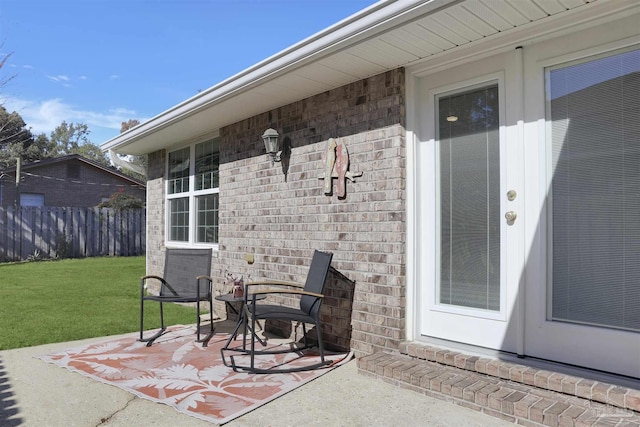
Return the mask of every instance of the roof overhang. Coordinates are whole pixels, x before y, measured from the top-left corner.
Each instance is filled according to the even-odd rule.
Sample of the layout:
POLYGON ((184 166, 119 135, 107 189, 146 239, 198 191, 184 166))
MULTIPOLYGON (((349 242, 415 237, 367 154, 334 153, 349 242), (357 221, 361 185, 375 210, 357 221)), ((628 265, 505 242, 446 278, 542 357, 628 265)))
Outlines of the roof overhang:
POLYGON ((574 27, 597 17, 608 15, 639 6, 635 0, 561 0, 544 2, 525 0, 497 4, 472 0, 390 0, 379 2, 223 81, 102 144, 104 150, 111 149, 123 154, 144 154, 194 141, 238 121, 323 92, 390 70, 430 61, 459 52, 470 52, 469 48, 481 43, 505 49, 566 26, 574 27))

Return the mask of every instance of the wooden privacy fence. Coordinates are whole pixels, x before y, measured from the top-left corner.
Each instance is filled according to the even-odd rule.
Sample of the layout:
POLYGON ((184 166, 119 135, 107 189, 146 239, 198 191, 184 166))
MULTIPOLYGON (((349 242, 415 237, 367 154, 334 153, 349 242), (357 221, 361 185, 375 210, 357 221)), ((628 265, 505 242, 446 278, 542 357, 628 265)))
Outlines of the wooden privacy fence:
POLYGON ((146 209, 139 209, 120 211, 104 208, 21 207, 0 207, 0 262, 42 258, 71 258, 101 256, 132 256, 145 254, 146 235, 145 231, 146 209))

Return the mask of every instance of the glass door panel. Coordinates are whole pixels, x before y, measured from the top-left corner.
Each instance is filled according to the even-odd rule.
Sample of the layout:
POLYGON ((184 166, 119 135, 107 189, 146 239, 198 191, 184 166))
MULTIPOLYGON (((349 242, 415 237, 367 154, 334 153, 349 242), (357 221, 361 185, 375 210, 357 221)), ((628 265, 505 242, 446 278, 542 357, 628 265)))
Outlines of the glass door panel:
POLYGON ((500 311, 500 152, 498 87, 497 83, 464 92, 440 96, 438 100, 438 125, 437 129, 439 181, 439 208, 440 248, 438 303, 485 310, 500 311))

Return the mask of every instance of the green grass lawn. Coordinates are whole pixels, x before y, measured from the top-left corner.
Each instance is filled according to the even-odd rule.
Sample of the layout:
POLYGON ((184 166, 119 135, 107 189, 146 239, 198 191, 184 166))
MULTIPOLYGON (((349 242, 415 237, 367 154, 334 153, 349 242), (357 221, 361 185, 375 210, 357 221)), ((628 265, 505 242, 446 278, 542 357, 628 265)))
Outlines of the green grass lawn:
MULTIPOLYGON (((145 274, 145 257, 100 257, 14 264, 0 264, 0 350, 125 333, 139 330, 140 292, 140 277, 145 274)), ((194 324, 196 319, 195 308, 181 306, 174 304, 165 304, 165 323, 170 324, 194 324)), ((159 327, 159 312, 157 303, 145 303, 145 328, 159 327)))

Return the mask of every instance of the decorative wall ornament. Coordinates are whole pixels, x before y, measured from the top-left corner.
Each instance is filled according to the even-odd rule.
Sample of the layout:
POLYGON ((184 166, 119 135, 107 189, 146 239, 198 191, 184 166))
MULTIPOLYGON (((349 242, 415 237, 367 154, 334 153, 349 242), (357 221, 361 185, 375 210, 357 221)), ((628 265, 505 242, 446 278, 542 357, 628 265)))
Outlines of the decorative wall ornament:
POLYGON ((340 198, 346 198, 346 178, 355 183, 355 178, 363 175, 363 172, 353 172, 349 171, 350 164, 348 151, 346 145, 341 141, 337 144, 334 138, 330 138, 327 144, 327 148, 323 154, 324 172, 319 175, 318 179, 324 179, 324 195, 333 195, 333 178, 337 178, 337 184, 336 195, 340 198))

